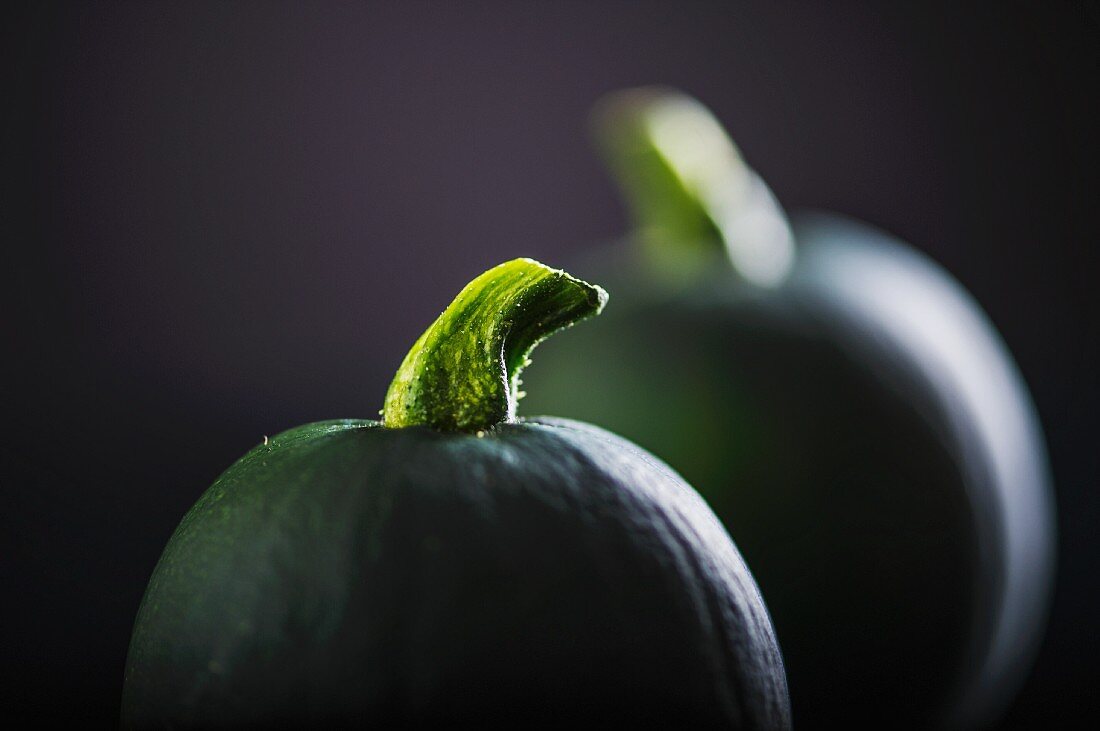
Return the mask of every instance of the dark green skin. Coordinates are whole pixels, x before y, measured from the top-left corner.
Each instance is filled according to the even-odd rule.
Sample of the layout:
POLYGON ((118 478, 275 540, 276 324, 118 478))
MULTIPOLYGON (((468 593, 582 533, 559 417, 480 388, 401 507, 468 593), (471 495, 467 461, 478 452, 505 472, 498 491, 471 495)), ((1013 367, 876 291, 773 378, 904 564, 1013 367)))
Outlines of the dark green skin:
MULTIPOLYGON (((717 261, 713 277, 685 294, 661 294, 619 258, 575 270, 603 281, 616 299, 599 319, 544 347, 525 379, 531 395, 521 408, 536 413, 550 403, 566 416, 598 422, 660 455, 700 492, 723 521, 756 577, 772 614, 788 672, 794 718, 799 727, 984 725, 997 717, 1018 687, 1041 636, 1051 581, 1054 529, 1045 453, 1030 401, 998 339, 979 312, 945 276, 910 250, 819 242, 816 218, 795 227, 801 247, 796 271, 782 288, 764 291, 739 282, 717 261), (886 281, 885 299, 907 296, 885 276, 958 306, 960 318, 934 326, 975 352, 986 371, 955 383, 906 340, 906 323, 893 320, 885 300, 876 301, 869 288, 886 281), (996 425, 1020 436, 1005 442, 970 408, 969 395, 990 388, 1002 412, 996 425), (869 261, 879 268, 867 280, 850 274, 869 261)), ((856 242, 868 232, 855 224, 836 224, 856 242)))
POLYGON ((771 622, 752 577, 711 510, 672 470, 637 446, 600 429, 568 420, 543 419, 496 426, 480 436, 418 428, 388 429, 370 421, 333 421, 299 427, 258 446, 224 473, 183 519, 160 559, 138 614, 127 664, 123 704, 124 727, 272 724, 320 727, 335 724, 527 726, 579 722, 657 722, 671 725, 767 729, 790 727, 785 677, 771 622))

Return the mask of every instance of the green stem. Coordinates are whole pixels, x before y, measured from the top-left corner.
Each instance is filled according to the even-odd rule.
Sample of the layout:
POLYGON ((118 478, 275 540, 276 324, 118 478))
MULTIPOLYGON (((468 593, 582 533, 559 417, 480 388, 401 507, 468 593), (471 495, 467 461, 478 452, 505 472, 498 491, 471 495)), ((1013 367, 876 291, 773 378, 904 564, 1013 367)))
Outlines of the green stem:
POLYGON ((595 115, 597 140, 619 182, 635 221, 636 232, 655 271, 667 277, 693 277, 706 271, 713 264, 713 251, 723 251, 737 274, 747 281, 764 287, 780 283, 793 264, 794 244, 787 217, 766 184, 745 163, 729 136, 707 108, 691 97, 669 89, 645 88, 619 92, 603 99, 595 115))
POLYGON ((517 259, 496 266, 473 280, 413 345, 394 377, 384 401, 383 422, 386 427, 426 426, 443 431, 477 432, 515 419, 520 374, 534 346, 557 331, 598 313, 607 301, 606 291, 529 259, 517 259))

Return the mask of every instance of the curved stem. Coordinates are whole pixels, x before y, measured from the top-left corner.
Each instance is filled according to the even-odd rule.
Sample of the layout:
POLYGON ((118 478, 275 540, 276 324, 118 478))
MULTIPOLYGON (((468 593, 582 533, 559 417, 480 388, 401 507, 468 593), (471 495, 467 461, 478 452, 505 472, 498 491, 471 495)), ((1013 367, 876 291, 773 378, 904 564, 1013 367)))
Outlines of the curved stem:
POLYGON ((393 379, 384 401, 383 422, 386 427, 426 426, 440 430, 474 432, 515 420, 519 375, 535 345, 557 331, 598 313, 607 301, 606 291, 529 259, 518 259, 496 266, 473 280, 413 345, 393 379))
POLYGON ((708 252, 723 249, 738 276, 754 284, 766 286, 778 284, 790 270, 794 254, 793 237, 785 214, 764 181, 747 166, 722 126, 701 103, 681 93, 668 89, 644 88, 615 93, 602 101, 595 114, 597 139, 621 187, 634 218, 639 238, 656 270, 668 276, 694 276, 709 267, 708 252))

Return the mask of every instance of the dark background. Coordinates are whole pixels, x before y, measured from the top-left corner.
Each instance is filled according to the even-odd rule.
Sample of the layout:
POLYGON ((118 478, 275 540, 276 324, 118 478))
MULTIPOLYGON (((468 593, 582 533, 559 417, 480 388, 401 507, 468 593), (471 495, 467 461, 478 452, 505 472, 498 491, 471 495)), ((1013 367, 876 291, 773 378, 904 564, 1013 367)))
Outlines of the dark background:
POLYGON ((1036 669, 1005 723, 1018 727, 1095 716, 1100 495, 1097 483, 1097 242, 1100 16, 1094 4, 907 5, 874 3, 469 3, 265 4, 24 4, 3 10, 0 225, 4 254, 2 403, 0 538, 0 713, 30 719, 70 716, 114 723, 130 626, 152 567, 180 516, 222 469, 264 436, 313 419, 375 415, 390 377, 410 343, 467 280, 501 260, 527 254, 554 265, 626 230, 617 196, 586 139, 586 113, 602 92, 660 81, 696 94, 722 117, 749 160, 789 208, 820 207, 855 215, 899 235, 947 267, 977 296, 1017 357, 1046 427, 1058 491, 1061 560, 1050 628, 1036 669))

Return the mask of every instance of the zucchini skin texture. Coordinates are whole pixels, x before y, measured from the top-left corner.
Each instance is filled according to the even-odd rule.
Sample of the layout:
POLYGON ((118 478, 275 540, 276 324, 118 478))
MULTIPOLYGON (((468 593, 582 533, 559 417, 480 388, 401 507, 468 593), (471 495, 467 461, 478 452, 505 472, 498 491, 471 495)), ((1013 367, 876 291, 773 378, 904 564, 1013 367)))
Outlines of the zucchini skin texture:
POLYGON ((778 289, 755 289, 719 272, 689 293, 661 294, 614 272, 631 271, 620 252, 573 270, 605 282, 618 304, 568 339, 547 344, 525 377, 531 396, 523 405, 531 413, 552 405, 556 413, 597 423, 660 455, 701 493, 724 523, 752 570, 768 603, 786 663, 794 717, 798 726, 983 727, 998 719, 1022 683, 1041 640, 1053 581, 1055 544, 1054 502, 1045 446, 1033 403, 1007 349, 977 304, 946 272, 918 252, 865 225, 835 215, 804 214, 793 219, 799 254, 792 276, 778 289))
POLYGON ((154 571, 137 618, 128 657, 123 698, 124 728, 376 723, 396 727, 476 722, 480 726, 543 725, 582 721, 653 722, 734 728, 788 728, 790 720, 784 671, 772 625, 754 581, 717 518, 679 476, 652 455, 601 429, 567 420, 544 419, 497 426, 480 436, 420 428, 388 429, 369 421, 321 422, 285 432, 250 452, 226 471, 183 518, 154 571))

